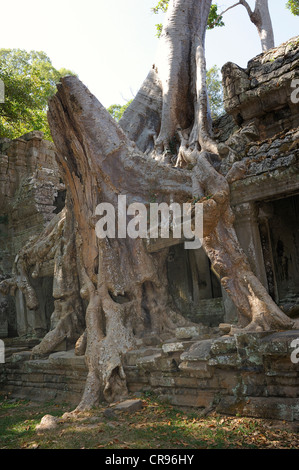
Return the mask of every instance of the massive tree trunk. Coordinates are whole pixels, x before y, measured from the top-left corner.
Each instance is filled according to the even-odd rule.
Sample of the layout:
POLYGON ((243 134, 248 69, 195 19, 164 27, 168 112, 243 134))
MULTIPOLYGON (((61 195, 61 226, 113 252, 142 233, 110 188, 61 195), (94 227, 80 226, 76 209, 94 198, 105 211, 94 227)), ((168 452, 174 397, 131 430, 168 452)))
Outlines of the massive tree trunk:
MULTIPOLYGON (((48 119, 58 152, 58 159, 69 198, 66 212, 53 221, 51 228, 56 224, 58 241, 61 219, 68 220, 69 231, 64 233, 73 243, 72 251, 65 250, 64 269, 60 274, 67 277, 66 285, 70 285, 70 269, 75 272, 76 288, 86 306, 85 321, 86 329, 77 342, 77 352, 86 356, 89 371, 84 394, 78 410, 89 408, 102 399, 111 401, 127 394, 126 379, 122 363, 123 355, 145 337, 151 334, 165 338, 175 327, 188 324, 181 314, 175 310, 169 293, 166 269, 167 247, 156 253, 148 250, 146 240, 119 235, 124 226, 119 226, 116 237, 98 238, 96 232, 96 208, 101 203, 110 203, 115 208, 116 218, 124 220, 118 197, 125 194, 128 203, 140 202, 148 207, 154 194, 155 202, 176 202, 181 204, 193 198, 202 202, 204 209, 203 245, 222 284, 237 306, 240 316, 240 326, 254 331, 258 329, 293 328, 293 322, 283 314, 251 271, 249 264, 239 245, 233 226, 233 217, 229 200, 229 185, 245 173, 246 165, 237 162, 226 176, 220 175, 217 170, 219 159, 217 144, 213 138, 207 96, 205 58, 204 50, 206 25, 211 4, 211 0, 172 0, 161 42, 162 51, 132 104, 118 125, 100 103, 76 77, 63 78, 56 94, 50 101, 48 119)), ((66 322, 58 322, 56 328, 48 334, 34 352, 45 353, 66 333, 66 322)), ((34 305, 34 294, 31 290, 26 262, 23 266, 24 288, 34 305)), ((41 238, 40 249, 51 240, 52 230, 48 229, 41 238)), ((69 321, 69 327, 79 322, 69 321)), ((64 300, 63 289, 59 299, 64 300)), ((126 216, 125 225, 130 219, 126 216)))
POLYGON ((85 392, 79 409, 92 406, 100 399, 113 400, 127 393, 125 376, 122 365, 122 355, 137 345, 136 340, 147 335, 162 335, 187 322, 174 308, 167 289, 166 263, 167 249, 158 253, 148 253, 144 239, 110 238, 101 239, 96 236, 96 208, 101 202, 112 203, 119 217, 118 194, 126 195, 128 204, 137 200, 148 206, 153 191, 158 192, 157 202, 187 201, 191 190, 190 179, 182 173, 158 163, 143 155, 128 138, 103 107, 75 77, 62 79, 62 84, 58 86, 58 94, 50 101, 49 120, 56 146, 59 150, 59 160, 67 189, 72 201, 77 227, 76 243, 82 296, 88 303, 86 314, 86 357, 89 371, 85 392))

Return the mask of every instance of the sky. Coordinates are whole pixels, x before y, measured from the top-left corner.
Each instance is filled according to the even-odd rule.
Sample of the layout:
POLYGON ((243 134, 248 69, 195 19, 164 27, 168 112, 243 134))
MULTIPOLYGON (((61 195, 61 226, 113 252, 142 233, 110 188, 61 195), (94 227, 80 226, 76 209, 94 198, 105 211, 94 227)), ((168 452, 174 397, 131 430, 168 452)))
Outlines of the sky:
MULTIPOLYGON (((58 69, 63 67, 76 72, 81 80, 106 108, 112 104, 123 104, 135 95, 155 60, 159 40, 156 37, 155 23, 163 22, 164 14, 154 15, 150 9, 158 2, 154 0, 40 0, 10 0, 1 4, 0 11, 1 18, 0 39, 0 48, 16 48, 43 51, 49 56, 54 67, 58 69)), ((262 51, 256 28, 250 21, 244 7, 239 6, 224 14, 225 27, 212 30, 207 33, 206 48, 207 68, 216 65, 220 68, 228 61, 234 62, 242 67, 246 67, 248 61, 262 51)), ((285 7, 286 0, 268 0, 274 29, 276 46, 292 37, 299 35, 299 17, 294 17, 285 7)), ((233 4, 236 0, 218 0, 220 12, 233 4)), ((255 1, 249 0, 251 6, 255 1)))

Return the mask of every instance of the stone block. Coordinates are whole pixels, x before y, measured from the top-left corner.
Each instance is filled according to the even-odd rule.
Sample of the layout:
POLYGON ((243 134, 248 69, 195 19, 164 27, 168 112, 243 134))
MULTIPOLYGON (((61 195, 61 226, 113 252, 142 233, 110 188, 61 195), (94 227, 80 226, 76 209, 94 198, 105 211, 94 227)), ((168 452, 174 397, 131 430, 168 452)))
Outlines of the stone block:
POLYGON ((44 374, 40 373, 37 373, 33 374, 29 374, 27 378, 25 377, 23 378, 24 382, 28 382, 28 385, 30 380, 30 383, 37 383, 39 387, 41 385, 39 384, 44 384, 44 374))
POLYGON ((138 360, 143 357, 146 357, 161 353, 161 349, 159 348, 154 348, 147 347, 145 348, 141 348, 134 350, 129 351, 125 356, 125 364, 129 366, 133 366, 136 365, 138 360))
POLYGON ((205 334, 208 330, 208 328, 202 325, 203 326, 199 325, 198 326, 184 327, 176 328, 175 334, 177 339, 179 340, 190 339, 198 336, 201 334, 205 334))
POLYGON ((146 370, 156 370, 157 368, 157 360, 161 358, 162 354, 163 353, 158 353, 152 355, 138 358, 136 362, 136 365, 146 370))
POLYGON ((267 388, 268 395, 274 397, 299 398, 299 393, 298 386, 286 386, 277 384, 275 385, 268 385, 267 388))
POLYGON ((225 335, 229 333, 231 329, 232 325, 228 323, 220 323, 219 325, 219 329, 221 333, 225 335))
POLYGON ((233 415, 237 413, 243 416, 255 417, 257 418, 272 419, 291 421, 299 421, 299 411, 298 400, 297 398, 261 397, 248 397, 244 399, 240 399, 233 397, 227 397, 222 398, 216 408, 217 412, 233 415))
POLYGON ((11 360, 12 363, 28 361, 30 359, 31 355, 31 351, 20 351, 22 352, 18 352, 12 353, 11 360))
POLYGON ((197 390, 201 388, 206 388, 207 386, 207 381, 200 380, 200 379, 196 377, 191 377, 177 376, 173 379, 175 387, 180 388, 186 388, 191 389, 193 388, 197 390))
POLYGON ((288 357, 282 359, 276 360, 272 360, 268 358, 265 362, 265 368, 264 368, 266 376, 272 376, 290 378, 299 378, 299 364, 293 364, 288 357))
POLYGON ((231 370, 225 370, 225 371, 218 369, 219 370, 215 370, 214 375, 213 377, 215 381, 214 383, 214 387, 218 387, 220 391, 221 389, 221 393, 228 394, 232 394, 233 392, 238 386, 240 382, 240 375, 235 372, 237 371, 231 370))
POLYGON ((184 352, 181 356, 181 360, 184 361, 202 361, 210 359, 211 355, 211 348, 214 341, 213 339, 208 339, 206 340, 202 340, 197 342, 192 345, 188 351, 184 352))
POLYGON ((157 360, 157 364, 159 368, 162 372, 165 371, 171 371, 175 372, 178 370, 178 366, 179 358, 176 358, 172 356, 168 357, 163 357, 163 355, 157 360))
POLYGON ((139 382, 142 384, 147 384, 149 381, 149 375, 139 368, 134 368, 134 369, 129 366, 130 367, 125 367, 125 371, 126 377, 128 383, 133 382, 139 382))
POLYGON ((203 390, 186 389, 183 393, 168 394, 167 397, 171 404, 179 406, 184 406, 200 408, 205 408, 210 406, 214 400, 215 396, 214 392, 203 390))
POLYGON ((186 372, 190 377, 208 378, 212 377, 213 373, 213 369, 208 365, 206 361, 184 361, 179 364, 179 368, 185 376, 186 372))
POLYGON ((185 349, 185 345, 184 343, 180 341, 175 341, 177 342, 165 343, 162 346, 162 351, 165 353, 170 353, 184 351, 185 349))
POLYGON ((38 433, 46 431, 51 431, 57 428, 58 426, 59 420, 60 419, 51 415, 45 415, 41 420, 40 424, 36 426, 36 430, 38 433))
POLYGON ((128 390, 130 393, 134 393, 141 392, 144 390, 144 384, 143 384, 139 382, 128 382, 127 387, 128 385, 128 390))
POLYGON ((139 411, 143 408, 143 404, 142 400, 138 399, 132 399, 130 400, 126 400, 122 402, 117 404, 112 407, 114 411, 116 411, 132 413, 139 411))
POLYGON ((299 378, 298 374, 297 376, 286 375, 288 376, 267 376, 266 378, 267 384, 278 384, 284 386, 288 386, 297 387, 299 391, 299 378))
POLYGON ((54 353, 50 355, 48 360, 50 365, 51 364, 58 368, 61 367, 69 368, 70 367, 76 368, 77 367, 82 367, 87 368, 85 361, 85 357, 83 356, 77 356, 76 357, 74 349, 69 351, 63 351, 54 353))
POLYGON ((228 354, 230 353, 226 354, 220 354, 209 359, 208 361, 208 365, 213 367, 224 368, 238 368, 242 365, 242 361, 240 357, 237 353, 228 354))
POLYGON ((263 364, 263 356, 260 350, 260 343, 263 338, 268 335, 268 332, 256 332, 254 333, 248 332, 244 333, 235 334, 237 347, 238 354, 243 363, 252 365, 259 366, 263 364))
POLYGON ((214 341, 211 346, 211 355, 216 356, 230 353, 235 352, 237 351, 237 347, 236 338, 232 336, 227 336, 229 337, 222 337, 214 341))
POLYGON ((289 330, 291 331, 277 332, 269 335, 262 339, 260 348, 263 354, 267 356, 284 356, 290 358, 291 353, 292 349, 290 346, 293 340, 299 338, 299 330, 289 330))
POLYGON ((175 386, 175 381, 173 377, 168 377, 162 375, 164 374, 157 373, 155 374, 151 374, 149 381, 150 385, 154 387, 171 387, 171 388, 175 386))

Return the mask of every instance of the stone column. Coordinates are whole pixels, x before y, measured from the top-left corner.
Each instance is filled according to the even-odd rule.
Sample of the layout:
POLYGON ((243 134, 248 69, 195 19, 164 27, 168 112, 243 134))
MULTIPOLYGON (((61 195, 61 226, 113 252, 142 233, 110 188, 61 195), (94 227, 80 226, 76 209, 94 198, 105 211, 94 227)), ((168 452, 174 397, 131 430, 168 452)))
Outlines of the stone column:
POLYGON ((18 336, 38 336, 43 335, 47 332, 46 321, 45 317, 44 306, 42 306, 36 310, 31 310, 27 307, 24 295, 18 288, 15 295, 16 314, 17 320, 17 330, 18 336))
POLYGON ((196 250, 192 250, 188 253, 188 257, 191 274, 192 289, 193 295, 193 301, 197 304, 200 300, 205 299, 213 299, 212 286, 210 276, 210 272, 209 261, 207 256, 202 248, 196 250))
POLYGON ((21 290, 17 289, 15 295, 16 310, 17 324, 17 330, 18 336, 22 336, 26 335, 28 331, 27 316, 27 311, 25 299, 23 294, 21 290))
POLYGON ((276 276, 275 272, 273 256, 273 250, 271 237, 270 230, 269 220, 273 217, 273 207, 271 203, 265 203, 260 206, 258 215, 259 219, 259 223, 261 238, 262 247, 265 266, 266 273, 268 284, 268 289, 269 293, 275 302, 279 302, 279 297, 278 293, 276 276))
POLYGON ((0 293, 0 338, 6 338, 8 335, 8 304, 6 298, 2 295, 0 293))
POLYGON ((235 218, 235 228, 240 244, 247 256, 252 270, 257 277, 268 291, 268 285, 260 234, 258 222, 258 208, 254 202, 247 202, 234 207, 235 218))

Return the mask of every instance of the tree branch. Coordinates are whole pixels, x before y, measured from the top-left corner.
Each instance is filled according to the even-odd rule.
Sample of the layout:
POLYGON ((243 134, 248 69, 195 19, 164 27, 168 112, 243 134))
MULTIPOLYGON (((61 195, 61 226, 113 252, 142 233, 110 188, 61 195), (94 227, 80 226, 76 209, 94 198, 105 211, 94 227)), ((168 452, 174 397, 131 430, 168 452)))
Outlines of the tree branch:
POLYGON ((217 23, 224 14, 228 11, 234 8, 239 5, 240 5, 244 6, 247 11, 247 12, 252 23, 257 27, 260 22, 260 17, 258 9, 256 4, 255 10, 253 12, 250 6, 246 0, 239 0, 238 2, 232 5, 226 9, 222 12, 220 14, 216 19, 213 25, 216 25, 217 23))
POLYGON ((250 6, 246 0, 239 0, 239 4, 243 5, 246 9, 250 18, 252 17, 250 16, 252 16, 254 12, 252 11, 250 6))
POLYGON ((232 5, 220 13, 220 14, 216 19, 213 24, 214 27, 225 13, 239 5, 243 5, 247 10, 249 15, 250 15, 253 13, 248 3, 244 0, 239 0, 238 2, 232 5))

